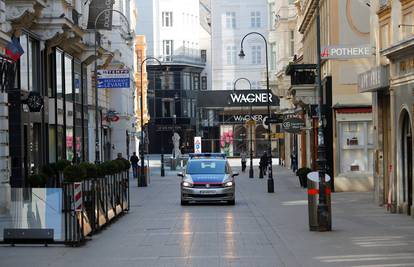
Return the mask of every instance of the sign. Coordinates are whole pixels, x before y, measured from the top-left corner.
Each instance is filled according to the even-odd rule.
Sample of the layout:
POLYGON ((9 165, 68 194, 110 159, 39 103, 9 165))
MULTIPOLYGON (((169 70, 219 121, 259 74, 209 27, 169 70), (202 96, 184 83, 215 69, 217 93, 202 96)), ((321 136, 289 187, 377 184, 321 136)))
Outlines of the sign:
POLYGON ((28 107, 30 112, 40 112, 43 107, 44 103, 42 96, 37 92, 31 91, 26 101, 26 103, 28 107))
POLYGON ((237 93, 231 93, 228 99, 229 99, 230 104, 246 104, 265 103, 272 102, 273 95, 269 93, 261 92, 263 93, 241 93, 235 92, 237 93))
POLYGON ((194 137, 194 153, 202 153, 202 150, 201 137, 197 136, 198 137, 194 137))
POLYGON ((263 122, 267 125, 270 123, 270 124, 279 123, 283 123, 283 117, 281 116, 273 116, 269 118, 265 118, 267 119, 263 122))
POLYGON ((237 123, 235 124, 242 123, 246 123, 251 120, 253 120, 257 123, 262 123, 266 115, 264 114, 256 114, 248 115, 250 114, 231 115, 226 114, 224 115, 219 115, 219 121, 223 123, 237 123))
POLYGON ((321 58, 324 59, 342 59, 359 58, 363 58, 372 56, 372 49, 370 44, 365 44, 363 45, 342 45, 326 46, 322 47, 321 52, 321 58))
POLYGON ((97 73, 98 73, 97 80, 97 88, 105 88, 109 89, 120 88, 130 88, 130 77, 129 70, 127 69, 118 69, 116 70, 98 70, 97 73))
POLYGON ((390 86, 389 77, 389 66, 378 66, 358 75, 358 88, 360 93, 367 92, 371 92, 379 90, 390 86))
MULTIPOLYGON (((95 21, 97 17, 103 10, 108 9, 113 9, 114 0, 91 0, 89 7, 88 25, 87 28, 90 29, 95 29, 95 21)), ((109 11, 104 12, 99 18, 96 25, 96 29, 111 30, 112 28, 112 11, 108 10, 109 11)))
POLYGON ((237 107, 262 106, 268 106, 268 101, 272 108, 279 106, 279 98, 271 93, 269 95, 266 90, 262 89, 257 89, 255 90, 202 90, 198 92, 197 97, 198 106, 205 108, 211 108, 218 107, 220 108, 228 106, 237 107))
POLYGON ((272 139, 284 139, 284 133, 272 133, 271 136, 272 139))
POLYGON ((80 182, 75 182, 74 185, 74 197, 75 211, 82 211, 83 206, 82 193, 82 183, 80 182))
POLYGON ((306 125, 304 120, 299 118, 287 118, 289 119, 285 119, 282 124, 282 128, 283 128, 285 132, 294 133, 300 133, 301 131, 306 125))
POLYGON ((182 129, 183 128, 179 125, 156 125, 156 131, 159 132, 164 132, 181 131, 182 129))

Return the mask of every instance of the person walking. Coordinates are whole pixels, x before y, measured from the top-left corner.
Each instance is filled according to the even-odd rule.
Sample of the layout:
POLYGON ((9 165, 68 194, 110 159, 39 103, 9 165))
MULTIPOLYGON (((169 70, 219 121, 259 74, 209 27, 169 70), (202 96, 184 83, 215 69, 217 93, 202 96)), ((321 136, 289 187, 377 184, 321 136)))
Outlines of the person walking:
POLYGON ((240 154, 241 160, 242 172, 245 172, 246 168, 246 161, 247 155, 245 151, 243 150, 240 154))
POLYGON ((297 169, 298 169, 298 165, 296 153, 292 153, 291 156, 291 165, 293 166, 291 166, 294 173, 296 173, 297 169))
POLYGON ((130 161, 133 172, 133 178, 137 178, 138 174, 138 165, 139 159, 136 154, 136 152, 133 152, 133 154, 130 158, 130 161))
POLYGON ((268 159, 267 152, 264 152, 264 153, 261 157, 260 159, 259 166, 264 176, 265 174, 266 176, 266 172, 268 165, 268 159))

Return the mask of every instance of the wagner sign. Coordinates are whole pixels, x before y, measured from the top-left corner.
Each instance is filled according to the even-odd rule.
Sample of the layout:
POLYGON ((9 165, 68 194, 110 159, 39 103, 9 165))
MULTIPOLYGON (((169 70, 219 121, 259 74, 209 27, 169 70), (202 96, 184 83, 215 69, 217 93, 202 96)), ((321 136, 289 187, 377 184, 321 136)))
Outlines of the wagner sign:
POLYGON ((239 93, 235 92, 237 93, 231 93, 229 97, 230 104, 244 104, 242 103, 250 104, 265 103, 272 102, 272 94, 264 93, 239 93))
POLYGON ((257 123, 262 123, 266 115, 262 114, 251 114, 253 115, 245 114, 240 114, 236 115, 221 115, 220 118, 220 122, 222 122, 224 124, 228 123, 233 124, 243 124, 250 120, 254 120, 257 123))
POLYGON ((267 106, 268 101, 272 107, 279 106, 279 98, 271 93, 270 94, 265 90, 206 90, 204 91, 199 91, 198 96, 198 103, 200 107, 221 107, 219 108, 230 106, 248 107, 249 106, 267 106))

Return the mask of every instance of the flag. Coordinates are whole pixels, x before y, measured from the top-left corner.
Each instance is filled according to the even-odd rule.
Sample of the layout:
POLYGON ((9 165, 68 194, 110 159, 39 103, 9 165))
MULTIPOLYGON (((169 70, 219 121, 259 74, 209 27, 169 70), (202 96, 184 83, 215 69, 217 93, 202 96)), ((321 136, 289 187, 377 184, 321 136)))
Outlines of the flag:
POLYGON ((24 53, 24 51, 21 45, 20 44, 19 40, 17 37, 13 36, 11 39, 11 42, 8 43, 5 50, 6 55, 8 55, 12 60, 17 61, 24 53))

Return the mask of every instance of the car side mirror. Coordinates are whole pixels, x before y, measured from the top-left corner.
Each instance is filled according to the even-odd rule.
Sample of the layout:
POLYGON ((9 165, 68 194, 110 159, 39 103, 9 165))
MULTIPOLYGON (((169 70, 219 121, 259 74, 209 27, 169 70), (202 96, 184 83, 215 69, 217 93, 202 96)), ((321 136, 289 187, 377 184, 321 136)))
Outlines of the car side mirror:
POLYGON ((234 171, 232 173, 232 177, 238 176, 240 174, 238 172, 234 171))
POLYGON ((179 172, 178 171, 177 176, 181 177, 185 177, 184 176, 183 172, 179 172))

